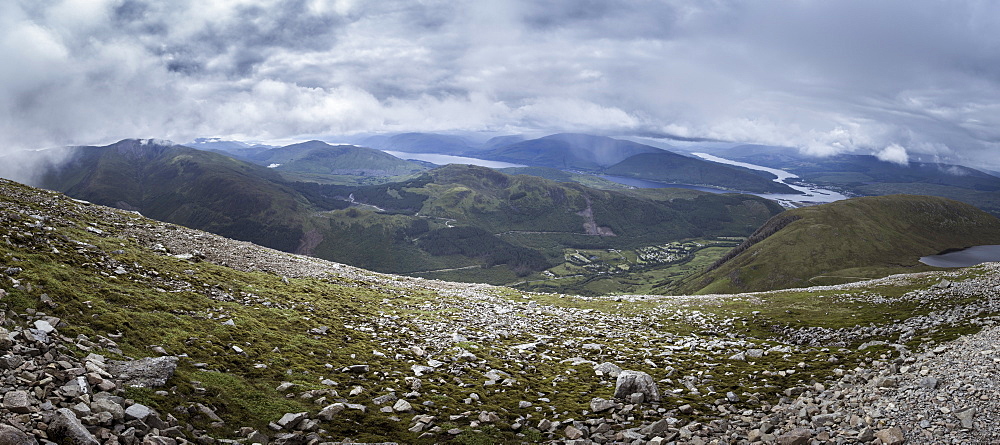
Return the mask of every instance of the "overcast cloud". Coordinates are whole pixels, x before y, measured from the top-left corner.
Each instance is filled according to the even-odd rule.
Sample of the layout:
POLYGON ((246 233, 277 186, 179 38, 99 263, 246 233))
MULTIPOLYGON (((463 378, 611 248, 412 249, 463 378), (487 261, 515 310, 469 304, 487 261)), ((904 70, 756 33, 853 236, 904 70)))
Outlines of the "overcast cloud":
POLYGON ((520 1, 188 0, 11 0, 0 3, 0 140, 6 148, 103 143, 129 137, 156 137, 182 141, 210 135, 246 140, 292 139, 317 135, 410 131, 550 132, 584 131, 623 135, 661 133, 687 137, 796 146, 809 153, 872 152, 891 162, 938 159, 1000 170, 1000 3, 993 1, 663 1, 562 0, 520 1))

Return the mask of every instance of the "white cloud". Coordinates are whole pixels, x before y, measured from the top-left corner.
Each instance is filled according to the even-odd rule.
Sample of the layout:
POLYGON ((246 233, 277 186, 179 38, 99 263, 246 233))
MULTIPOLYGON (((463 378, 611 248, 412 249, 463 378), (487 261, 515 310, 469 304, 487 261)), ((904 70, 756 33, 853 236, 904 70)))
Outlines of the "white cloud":
POLYGON ((896 144, 891 144, 876 153, 876 157, 880 160, 887 162, 890 162, 903 165, 907 165, 909 161, 909 157, 906 150, 903 146, 896 144))

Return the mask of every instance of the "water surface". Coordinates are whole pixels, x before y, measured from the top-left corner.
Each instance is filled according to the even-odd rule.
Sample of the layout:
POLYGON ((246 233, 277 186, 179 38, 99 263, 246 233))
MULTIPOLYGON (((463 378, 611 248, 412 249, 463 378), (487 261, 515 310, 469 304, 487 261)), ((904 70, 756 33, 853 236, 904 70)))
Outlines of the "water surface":
POLYGON ((980 245, 957 251, 941 254, 921 257, 919 262, 936 267, 967 267, 976 265, 987 262, 993 262, 1000 261, 1000 245, 980 245))
POLYGON ((496 169, 514 167, 527 167, 525 165, 467 157, 440 154, 426 153, 413 153, 385 150, 381 151, 404 160, 415 160, 433 163, 437 165, 458 164, 474 165, 479 166, 496 169))

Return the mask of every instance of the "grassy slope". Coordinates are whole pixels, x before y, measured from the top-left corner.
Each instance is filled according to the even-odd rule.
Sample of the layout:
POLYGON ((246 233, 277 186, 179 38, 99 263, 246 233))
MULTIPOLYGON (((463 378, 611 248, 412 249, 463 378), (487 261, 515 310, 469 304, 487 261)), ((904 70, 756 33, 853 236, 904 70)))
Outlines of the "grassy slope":
POLYGON ((800 218, 713 270, 694 277, 680 290, 689 292, 720 293, 739 291, 755 291, 854 281, 897 273, 932 270, 918 262, 920 256, 935 254, 946 249, 1000 243, 1000 220, 969 205, 942 198, 906 195, 858 198, 823 205, 789 210, 776 218, 796 217, 800 218))
MULTIPOLYGON (((207 262, 192 263, 154 252, 138 238, 123 234, 126 226, 172 232, 137 215, 109 210, 0 180, 0 265, 22 269, 1 283, 9 292, 0 304, 10 315, 40 310, 65 320, 58 332, 71 339, 82 333, 93 340, 114 334, 123 353, 134 358, 150 355, 149 345, 159 345, 174 355, 187 354, 163 393, 131 388, 126 396, 209 430, 214 437, 233 437, 239 425, 262 429, 286 412, 316 412, 324 404, 338 400, 369 405, 366 413, 348 410, 320 426, 334 439, 350 437, 358 441, 417 443, 489 443, 536 442, 544 437, 532 428, 540 418, 600 418, 602 414, 584 414, 591 397, 610 398, 614 384, 596 377, 588 364, 573 366, 559 359, 580 356, 600 361, 608 360, 677 384, 661 382, 661 391, 679 387, 683 376, 702 376, 718 391, 754 392, 737 406, 741 409, 758 409, 758 402, 778 399, 784 388, 822 382, 838 367, 850 370, 867 355, 887 354, 885 348, 799 349, 787 354, 772 354, 752 363, 730 360, 731 350, 711 348, 693 351, 682 344, 699 336, 692 322, 716 314, 734 318, 727 323, 747 337, 747 347, 775 345, 772 326, 836 328, 881 323, 927 313, 956 302, 946 297, 930 305, 871 304, 827 292, 782 292, 729 300, 629 301, 523 294, 501 289, 481 291, 510 300, 534 326, 529 333, 559 335, 559 340, 512 361, 510 346, 536 340, 531 334, 492 341, 455 343, 412 330, 417 319, 448 326, 473 321, 461 308, 464 300, 446 296, 444 283, 424 283, 428 288, 402 287, 405 282, 375 276, 348 278, 334 276, 285 280, 273 273, 241 271, 207 262), (471 350, 481 361, 457 374, 443 370, 423 378, 422 399, 435 402, 431 407, 413 403, 417 413, 436 415, 438 425, 463 431, 458 437, 441 433, 422 439, 407 431, 409 416, 380 413, 370 400, 392 388, 404 392, 412 364, 425 362, 407 347, 423 346, 436 358, 455 356, 458 347, 471 350), (471 426, 467 419, 451 422, 445 419, 471 410, 473 420, 481 409, 501 415, 497 428, 471 426), (213 429, 206 420, 174 406, 210 405, 227 423, 213 429), (481 385, 489 367, 513 374, 519 382, 515 387, 481 385), (358 363, 371 364, 372 372, 361 374, 337 373, 336 368, 358 363), (508 428, 516 416, 534 416, 518 438, 508 428), (609 329, 597 339, 586 332, 586 325, 621 327, 628 322, 631 329, 609 329), (555 407, 554 411, 517 408, 520 399, 555 407), (274 389, 282 380, 299 384, 288 398, 274 389), (761 372, 795 368, 794 376, 762 378, 761 372), (581 350, 580 341, 603 344, 605 352, 581 350), (470 405, 462 401, 475 391, 483 401, 470 405), (308 329, 329 326, 327 335, 309 334, 308 329), (652 351, 667 351, 651 357, 663 366, 647 366, 652 351), (581 325, 556 332, 564 324, 579 319, 581 325), (54 299, 54 307, 39 302, 43 293, 54 299), (537 313, 525 309, 525 301, 538 302, 537 313), (321 385, 322 378, 336 379, 336 387, 321 385), (358 397, 347 394, 356 385, 364 390, 358 397), (305 390, 319 390, 321 395, 300 396, 305 390), (109 273, 118 265, 126 269, 124 274, 109 273), (232 318, 236 326, 222 324, 232 318)), ((667 398, 661 406, 683 420, 704 420, 720 394, 697 396, 681 392, 667 398), (684 416, 675 411, 681 404, 692 404, 699 412, 684 416)), ((937 280, 925 276, 912 284, 856 290, 895 296, 932 285, 937 280)), ((964 326, 949 326, 933 334, 936 340, 969 330, 964 326)), ((119 358, 115 353, 99 348, 96 352, 119 358)), ((473 327, 465 333, 484 335, 473 327)))
MULTIPOLYGON (((564 247, 605 248, 633 247, 701 236, 745 236, 781 208, 760 198, 734 195, 722 196, 672 191, 618 193, 591 189, 574 183, 559 183, 532 176, 510 176, 483 167, 447 166, 410 181, 374 186, 341 186, 300 183, 292 187, 271 170, 213 153, 181 147, 162 147, 127 141, 113 146, 83 148, 72 165, 49 176, 44 185, 93 202, 140 210, 145 215, 288 251, 296 251, 385 272, 404 273, 495 264, 497 273, 490 283, 509 283, 512 269, 521 274, 547 267, 541 256, 559 263, 564 247), (583 211, 591 207, 594 226, 612 231, 613 237, 592 236, 585 233, 583 211), (544 243, 523 243, 517 233, 537 233, 544 243), (353 194, 357 201, 387 210, 380 213, 370 206, 350 206, 345 200, 353 194), (468 230, 451 230, 455 225, 479 228, 473 237, 468 230)), ((468 271, 469 278, 480 279, 480 271, 468 271)))
POLYGON ((307 226, 306 217, 310 204, 281 180, 273 171, 222 155, 179 146, 146 145, 134 140, 127 140, 105 147, 77 147, 69 164, 50 172, 42 180, 42 187, 62 191, 77 198, 121 208, 137 210, 147 216, 244 240, 287 251, 295 251, 307 226))

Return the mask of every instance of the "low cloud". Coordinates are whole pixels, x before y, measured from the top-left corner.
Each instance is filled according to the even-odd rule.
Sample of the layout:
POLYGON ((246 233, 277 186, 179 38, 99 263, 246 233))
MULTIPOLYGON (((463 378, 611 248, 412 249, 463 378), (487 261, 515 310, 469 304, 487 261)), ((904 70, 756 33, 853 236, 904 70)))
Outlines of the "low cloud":
POLYGON ((887 162, 890 162, 902 165, 907 165, 909 161, 909 157, 906 150, 903 146, 896 144, 891 144, 876 153, 876 157, 880 160, 887 162))

